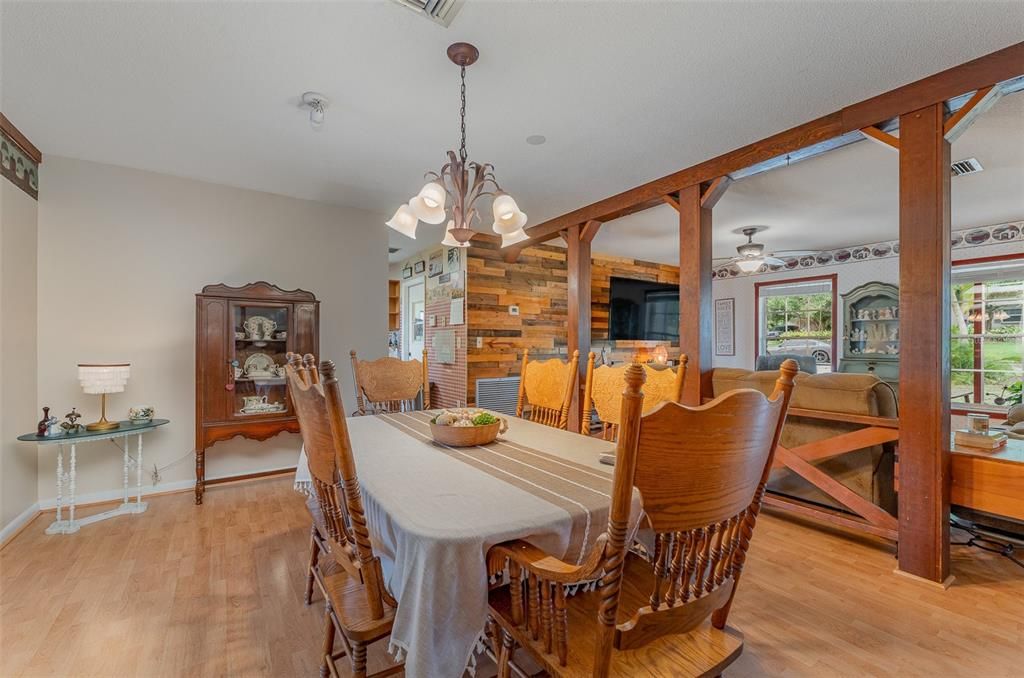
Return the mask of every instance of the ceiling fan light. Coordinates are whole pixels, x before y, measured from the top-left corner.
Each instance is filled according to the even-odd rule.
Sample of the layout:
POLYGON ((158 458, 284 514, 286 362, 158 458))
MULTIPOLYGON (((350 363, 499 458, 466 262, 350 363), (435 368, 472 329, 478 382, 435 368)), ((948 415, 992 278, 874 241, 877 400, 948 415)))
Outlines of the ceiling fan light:
POLYGON ((385 224, 395 230, 410 238, 415 239, 416 235, 417 220, 417 216, 408 204, 403 204, 398 209, 392 218, 385 224))
POLYGON ((751 273, 756 272, 764 264, 763 259, 757 258, 745 258, 737 261, 736 264, 742 272, 751 273))
POLYGON ((529 237, 521 227, 520 229, 506 234, 502 234, 502 240, 501 247, 503 248, 516 243, 529 239, 529 237))

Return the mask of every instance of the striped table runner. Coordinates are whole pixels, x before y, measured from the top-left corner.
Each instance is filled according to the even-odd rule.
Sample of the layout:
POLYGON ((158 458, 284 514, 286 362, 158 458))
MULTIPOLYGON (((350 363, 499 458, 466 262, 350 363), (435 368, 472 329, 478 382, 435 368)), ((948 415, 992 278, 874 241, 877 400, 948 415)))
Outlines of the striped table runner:
POLYGON ((612 474, 576 463, 539 450, 499 439, 489 445, 457 448, 434 442, 430 432, 430 421, 436 413, 418 411, 386 415, 377 415, 379 419, 426 445, 491 476, 552 504, 567 512, 571 518, 572 528, 567 551, 563 557, 565 561, 580 563, 598 535, 605 530, 612 486, 612 474))

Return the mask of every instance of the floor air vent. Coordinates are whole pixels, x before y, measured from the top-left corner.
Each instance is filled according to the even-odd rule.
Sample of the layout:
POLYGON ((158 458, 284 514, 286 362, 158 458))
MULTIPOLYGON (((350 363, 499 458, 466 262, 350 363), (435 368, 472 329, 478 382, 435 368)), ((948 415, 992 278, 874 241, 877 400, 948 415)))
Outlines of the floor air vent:
POLYGON ((954 162, 951 166, 953 176, 961 176, 967 174, 976 173, 982 171, 983 167, 977 159, 972 157, 970 158, 954 162))

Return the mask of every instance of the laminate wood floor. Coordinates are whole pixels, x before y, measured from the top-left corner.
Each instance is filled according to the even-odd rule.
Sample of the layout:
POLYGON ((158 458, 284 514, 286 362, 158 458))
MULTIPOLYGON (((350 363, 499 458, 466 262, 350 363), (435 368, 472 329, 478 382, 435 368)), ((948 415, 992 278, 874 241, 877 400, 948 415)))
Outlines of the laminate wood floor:
MULTIPOLYGON (((52 516, 44 513, 0 552, 0 676, 245 676, 315 676, 323 619, 323 603, 301 604, 309 525, 301 497, 292 491, 289 476, 208 488, 204 506, 193 506, 191 492, 152 498, 148 513, 96 523, 71 536, 48 536, 43 533, 52 516)), ((727 674, 733 676, 1020 676, 1024 671, 1024 570, 995 555, 954 546, 955 585, 947 592, 894 575, 892 547, 782 517, 764 514, 759 522, 730 622, 746 634, 746 651, 727 674)), ((382 643, 370 657, 377 663, 384 661, 382 643)))

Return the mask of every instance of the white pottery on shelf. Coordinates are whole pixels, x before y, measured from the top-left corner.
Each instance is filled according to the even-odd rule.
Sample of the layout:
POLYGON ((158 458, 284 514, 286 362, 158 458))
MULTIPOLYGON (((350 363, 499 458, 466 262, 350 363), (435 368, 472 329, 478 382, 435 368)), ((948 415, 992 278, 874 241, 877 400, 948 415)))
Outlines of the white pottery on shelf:
POLYGON ((256 414, 283 411, 285 407, 284 403, 278 402, 270 403, 266 395, 260 396, 244 396, 241 412, 248 414, 256 414))
POLYGON ((150 406, 137 406, 129 408, 128 415, 129 420, 135 423, 143 423, 152 421, 156 410, 150 406))
POLYGON ((262 353, 254 353, 246 358, 243 368, 243 374, 249 378, 273 378, 278 376, 278 367, 272 358, 266 354, 262 353))
POLYGON ((261 316, 250 316, 243 324, 248 339, 253 340, 265 341, 273 339, 274 330, 277 328, 277 323, 271 319, 261 316))

